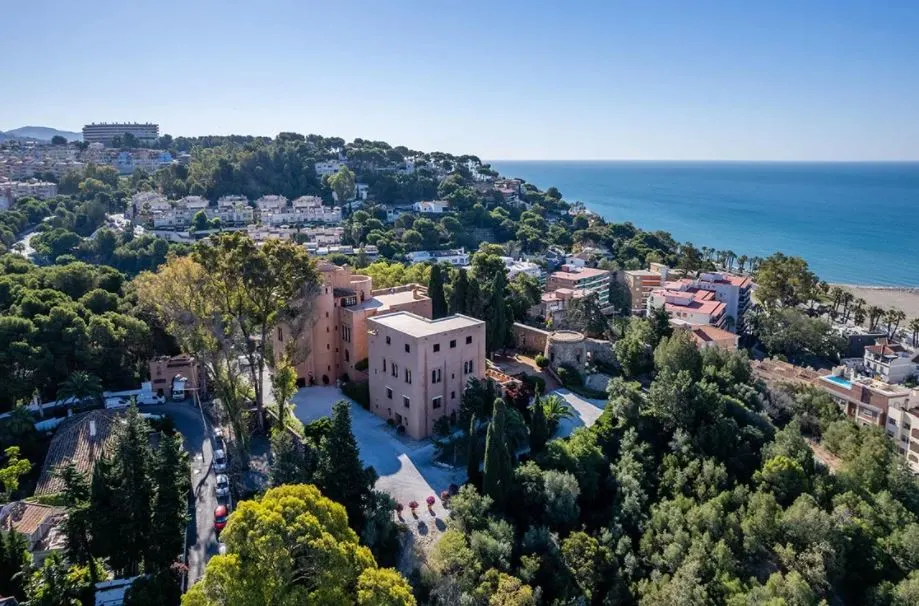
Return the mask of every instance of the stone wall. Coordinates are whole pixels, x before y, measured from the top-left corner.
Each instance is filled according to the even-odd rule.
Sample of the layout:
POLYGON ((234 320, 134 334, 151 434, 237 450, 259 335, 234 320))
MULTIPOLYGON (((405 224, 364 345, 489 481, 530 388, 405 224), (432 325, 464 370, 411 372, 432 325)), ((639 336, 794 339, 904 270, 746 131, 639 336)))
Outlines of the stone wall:
POLYGON ((522 352, 537 354, 545 354, 550 332, 518 323, 514 323, 512 327, 512 334, 515 347, 522 352))

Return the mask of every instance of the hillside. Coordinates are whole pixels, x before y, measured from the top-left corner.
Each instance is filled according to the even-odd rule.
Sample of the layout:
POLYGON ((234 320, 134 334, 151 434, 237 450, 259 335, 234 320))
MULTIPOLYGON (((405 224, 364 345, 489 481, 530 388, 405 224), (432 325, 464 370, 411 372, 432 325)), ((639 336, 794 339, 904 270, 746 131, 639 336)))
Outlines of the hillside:
POLYGON ((70 131, 64 131, 48 127, 40 126, 25 126, 0 133, 0 140, 4 140, 16 138, 29 139, 34 139, 44 141, 49 141, 55 136, 63 136, 69 141, 82 141, 82 134, 70 131))

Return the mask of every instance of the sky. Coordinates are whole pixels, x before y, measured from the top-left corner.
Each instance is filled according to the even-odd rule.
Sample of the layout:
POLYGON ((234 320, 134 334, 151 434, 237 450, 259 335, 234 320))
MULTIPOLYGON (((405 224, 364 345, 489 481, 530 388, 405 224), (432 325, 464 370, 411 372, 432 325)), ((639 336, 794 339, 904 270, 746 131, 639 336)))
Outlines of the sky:
POLYGON ((571 1, 313 1, 160 0, 156 2, 31 0, 4 11, 0 50, 0 131, 33 124, 74 131, 91 121, 152 121, 172 135, 237 134, 271 135, 285 131, 379 140, 420 150, 475 154, 486 159, 859 160, 919 160, 919 7, 914 0, 880 2, 828 1, 571 1))

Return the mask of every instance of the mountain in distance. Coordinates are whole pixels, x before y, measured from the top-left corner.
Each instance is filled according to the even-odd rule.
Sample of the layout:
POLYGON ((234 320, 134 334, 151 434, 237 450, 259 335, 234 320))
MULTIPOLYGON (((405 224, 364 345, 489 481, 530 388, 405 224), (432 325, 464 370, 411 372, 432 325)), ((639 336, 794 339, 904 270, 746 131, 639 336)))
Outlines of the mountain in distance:
POLYGON ((82 141, 82 134, 77 132, 57 130, 53 128, 41 126, 26 126, 4 132, 0 131, 0 140, 17 139, 33 139, 43 141, 51 141, 52 137, 57 136, 61 136, 65 138, 69 141, 82 141))

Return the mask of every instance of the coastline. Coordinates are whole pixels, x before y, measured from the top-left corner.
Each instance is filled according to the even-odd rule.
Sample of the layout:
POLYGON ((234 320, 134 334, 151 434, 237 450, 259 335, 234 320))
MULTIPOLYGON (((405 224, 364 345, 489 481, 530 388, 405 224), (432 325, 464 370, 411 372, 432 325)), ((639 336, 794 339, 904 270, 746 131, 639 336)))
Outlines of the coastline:
POLYGON ((876 305, 885 309, 896 308, 904 312, 908 318, 919 318, 919 287, 895 286, 879 286, 842 284, 838 283, 833 285, 838 286, 865 300, 868 305, 876 305))

